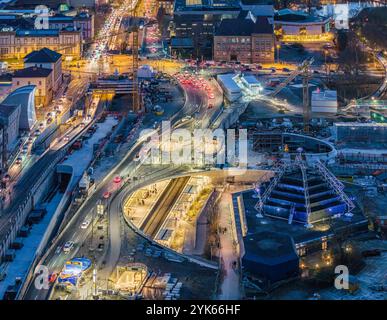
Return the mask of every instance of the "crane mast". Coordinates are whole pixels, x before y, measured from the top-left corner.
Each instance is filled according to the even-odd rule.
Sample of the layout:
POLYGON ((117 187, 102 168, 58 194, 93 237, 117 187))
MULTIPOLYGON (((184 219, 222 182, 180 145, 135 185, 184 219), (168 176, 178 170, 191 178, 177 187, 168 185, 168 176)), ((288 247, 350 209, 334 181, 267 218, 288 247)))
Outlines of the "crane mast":
POLYGON ((303 119, 304 131, 309 132, 311 113, 310 106, 309 89, 310 67, 314 60, 312 57, 311 59, 307 59, 302 62, 283 82, 279 84, 277 88, 269 95, 274 96, 276 95, 298 76, 302 76, 303 98, 303 119))
POLYGON ((139 28, 136 21, 137 13, 137 4, 132 9, 132 16, 134 20, 134 24, 131 29, 132 37, 132 61, 133 83, 133 90, 132 103, 134 112, 139 112, 141 108, 140 105, 139 91, 138 78, 139 56, 139 49, 138 51, 139 43, 139 34, 138 32, 139 28))

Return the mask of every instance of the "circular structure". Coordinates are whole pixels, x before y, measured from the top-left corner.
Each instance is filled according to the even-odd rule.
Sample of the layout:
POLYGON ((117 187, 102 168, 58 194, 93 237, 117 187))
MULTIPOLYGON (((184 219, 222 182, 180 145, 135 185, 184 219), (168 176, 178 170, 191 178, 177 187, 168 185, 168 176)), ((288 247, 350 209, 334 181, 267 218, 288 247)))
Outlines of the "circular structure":
POLYGON ((267 132, 258 132, 254 134, 254 138, 253 151, 258 152, 276 154, 289 154, 291 157, 297 155, 301 149, 308 164, 319 160, 325 162, 332 162, 337 155, 337 151, 333 145, 330 142, 309 136, 300 134, 281 132, 274 132, 271 131, 267 132))

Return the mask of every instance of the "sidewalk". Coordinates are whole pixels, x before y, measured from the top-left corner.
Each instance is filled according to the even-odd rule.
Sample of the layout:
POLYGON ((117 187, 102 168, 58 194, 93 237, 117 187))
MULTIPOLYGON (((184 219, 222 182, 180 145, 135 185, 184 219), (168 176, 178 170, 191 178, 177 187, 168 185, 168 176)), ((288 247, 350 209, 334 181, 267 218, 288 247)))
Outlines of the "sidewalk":
POLYGON ((221 294, 219 295, 219 299, 226 300, 237 300, 241 298, 240 287, 240 282, 239 275, 232 267, 234 261, 236 261, 240 258, 237 255, 235 245, 233 242, 231 216, 232 212, 230 208, 232 201, 232 197, 230 191, 225 191, 220 199, 219 208, 219 222, 220 220, 219 230, 225 230, 225 232, 219 232, 221 249, 220 251, 223 262, 223 267, 224 277, 223 282, 221 285, 221 294))

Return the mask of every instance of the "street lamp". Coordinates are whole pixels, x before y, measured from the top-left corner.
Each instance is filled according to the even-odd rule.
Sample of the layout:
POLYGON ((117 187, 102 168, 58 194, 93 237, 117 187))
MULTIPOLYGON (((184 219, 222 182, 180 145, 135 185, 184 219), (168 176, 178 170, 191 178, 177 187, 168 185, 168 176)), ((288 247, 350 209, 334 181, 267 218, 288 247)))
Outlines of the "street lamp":
POLYGON ((279 51, 281 46, 279 45, 281 44, 277 44, 276 46, 277 50, 277 58, 279 64, 280 62, 279 51))

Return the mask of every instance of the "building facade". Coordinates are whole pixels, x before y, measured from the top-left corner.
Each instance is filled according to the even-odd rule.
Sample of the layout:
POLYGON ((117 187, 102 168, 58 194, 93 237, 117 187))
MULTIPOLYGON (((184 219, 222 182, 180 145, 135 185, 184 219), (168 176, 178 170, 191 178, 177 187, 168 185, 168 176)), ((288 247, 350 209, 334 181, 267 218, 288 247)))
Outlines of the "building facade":
POLYGON ((158 0, 157 2, 159 10, 160 8, 164 9, 165 14, 168 15, 173 15, 174 9, 174 0, 158 0))
POLYGON ((9 28, 3 28, 0 32, 0 58, 14 58, 21 59, 33 51, 35 51, 46 48, 60 53, 66 57, 73 58, 80 58, 82 53, 82 35, 80 29, 68 28, 60 30, 52 30, 36 29, 25 30, 9 28))
POLYGON ((81 12, 75 16, 69 16, 60 14, 49 17, 49 28, 52 29, 58 29, 58 30, 67 28, 71 27, 81 31, 82 35, 82 39, 86 40, 90 40, 94 38, 95 33, 94 24, 94 15, 90 14, 87 12, 81 12))
POLYGON ((387 123, 369 123, 347 122, 340 123, 333 123, 333 136, 337 142, 352 143, 377 144, 379 143, 384 145, 387 141, 387 123))
POLYGON ((18 88, 26 86, 34 85, 36 86, 35 97, 35 104, 37 107, 42 106, 46 106, 52 101, 53 97, 53 79, 52 75, 53 71, 49 69, 37 67, 30 67, 16 71, 12 79, 12 89, 14 90, 18 88))
POLYGON ((44 48, 38 51, 34 51, 27 55, 24 59, 24 68, 34 67, 38 67, 53 70, 52 75, 53 91, 57 92, 61 85, 63 81, 62 66, 62 55, 58 53, 47 48, 44 48))
POLYGON ((20 105, 14 106, 16 105, 10 105, 0 104, 0 122, 4 129, 4 140, 3 142, 6 147, 8 153, 13 151, 16 145, 17 139, 18 141, 19 131, 20 107, 20 105))
POLYGON ((192 57, 200 58, 204 57, 211 58, 213 51, 213 36, 216 29, 223 19, 236 18, 240 11, 240 7, 238 1, 228 0, 218 1, 200 0, 175 0, 173 19, 169 28, 170 32, 170 38, 174 37, 176 39, 182 38, 186 39, 188 38, 192 39, 193 49, 191 53, 192 57))
POLYGON ((238 61, 244 63, 269 63, 274 62, 274 46, 275 42, 272 25, 271 25, 266 17, 260 17, 255 21, 248 19, 226 19, 222 21, 214 37, 214 61, 238 61))
POLYGON ((284 9, 277 12, 274 17, 275 33, 279 40, 286 42, 295 42, 299 43, 308 42, 325 42, 333 40, 333 34, 331 31, 331 18, 314 16, 301 11, 295 11, 288 9, 284 9))
POLYGON ((312 113, 337 113, 338 108, 337 91, 335 90, 322 90, 318 89, 318 90, 313 91, 311 97, 311 107, 312 113))

